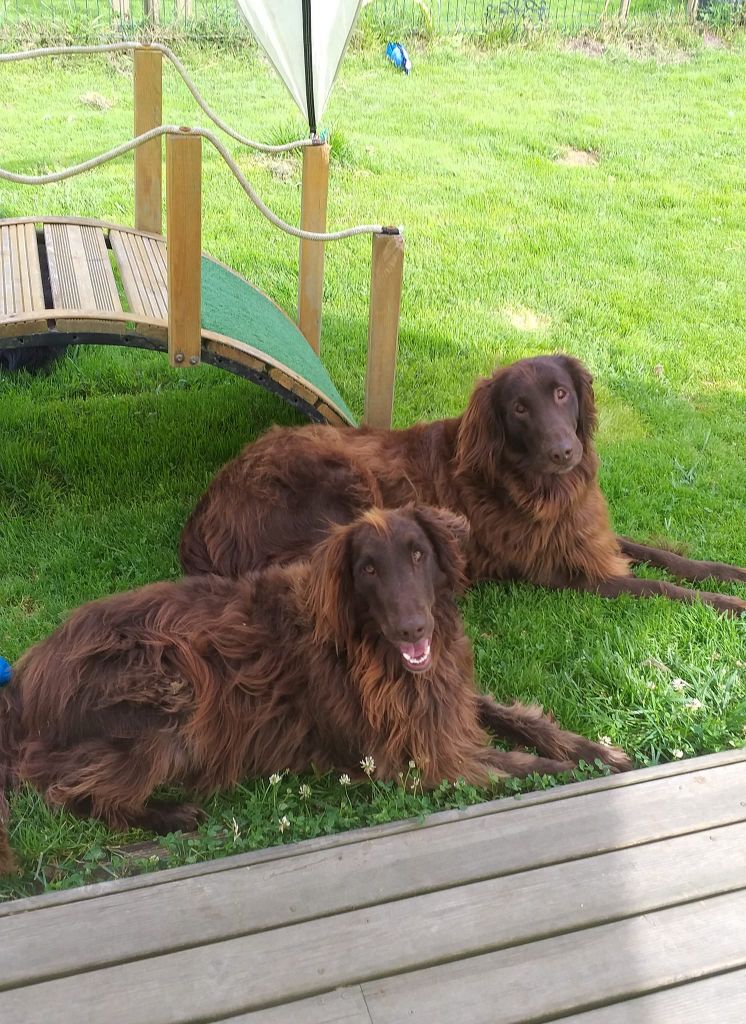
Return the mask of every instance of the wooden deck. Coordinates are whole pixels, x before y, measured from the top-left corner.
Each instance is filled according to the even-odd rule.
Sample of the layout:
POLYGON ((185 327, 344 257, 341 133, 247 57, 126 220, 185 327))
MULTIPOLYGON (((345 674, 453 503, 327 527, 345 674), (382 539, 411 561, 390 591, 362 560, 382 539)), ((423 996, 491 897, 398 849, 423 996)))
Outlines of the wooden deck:
POLYGON ((746 1019, 746 749, 432 816, 421 823, 406 822, 0 906, 0 1020, 5 1024, 167 1024, 224 1020, 234 1024, 478 1024, 549 1024, 742 1024, 746 1019))

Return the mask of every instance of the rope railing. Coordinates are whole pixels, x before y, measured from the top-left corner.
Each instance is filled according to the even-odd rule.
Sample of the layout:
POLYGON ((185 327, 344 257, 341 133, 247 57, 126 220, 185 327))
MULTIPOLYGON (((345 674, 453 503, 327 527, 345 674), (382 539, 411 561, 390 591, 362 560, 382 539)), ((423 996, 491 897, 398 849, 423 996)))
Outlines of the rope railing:
POLYGON ((301 148, 315 144, 311 137, 276 145, 258 142, 242 135, 221 119, 202 97, 187 70, 172 50, 160 43, 144 44, 137 41, 123 41, 108 44, 59 46, 0 54, 0 63, 74 54, 110 53, 119 51, 154 50, 163 54, 172 64, 183 80, 198 105, 212 122, 234 140, 245 146, 267 153, 279 153, 301 148))
POLYGON ((152 129, 99 155, 81 163, 62 170, 41 175, 23 175, 0 168, 0 178, 19 184, 32 185, 48 184, 71 178, 100 166, 162 135, 181 135, 187 132, 202 137, 213 145, 230 169, 249 198, 263 215, 279 229, 292 236, 312 241, 333 241, 365 234, 381 234, 384 230, 383 225, 361 225, 339 231, 326 233, 306 231, 289 224, 276 215, 261 199, 244 175, 223 142, 211 130, 198 127, 185 129, 176 125, 163 125, 152 129))

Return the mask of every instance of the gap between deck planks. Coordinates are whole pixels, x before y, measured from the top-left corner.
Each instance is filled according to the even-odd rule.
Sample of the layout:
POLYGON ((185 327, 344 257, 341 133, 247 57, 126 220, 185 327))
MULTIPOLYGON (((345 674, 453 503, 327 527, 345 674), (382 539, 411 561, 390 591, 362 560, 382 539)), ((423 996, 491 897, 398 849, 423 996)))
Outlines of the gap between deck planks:
MULTIPOLYGON (((737 969, 729 972, 691 981, 576 1014, 543 1020, 543 1024, 743 1024, 746 995, 746 969, 737 969)), ((372 1018, 361 987, 357 985, 327 994, 223 1019, 219 1024, 381 1024, 380 1017, 372 1018)), ((471 1024, 469 1019, 460 1014, 454 1019, 459 1024, 471 1024)))
MULTIPOLYGON (((347 846, 189 879, 148 890, 116 892, 114 882, 108 896, 0 919, 2 947, 9 952, 2 973, 5 986, 100 965, 78 985, 74 976, 0 993, 0 1018, 28 1003, 63 1006, 79 992, 75 1013, 101 1005, 111 1022, 128 1019, 110 1005, 106 992, 132 991, 141 1018, 151 1022, 211 1019, 231 1013, 286 1000, 455 958, 472 957, 519 942, 535 945, 557 932, 601 927, 601 921, 647 913, 669 905, 711 896, 746 884, 746 825, 726 825, 744 818, 743 788, 746 771, 742 756, 724 755, 719 766, 691 772, 649 771, 643 789, 612 779, 587 784, 577 799, 526 803, 501 800, 491 808, 520 808, 520 814, 487 813, 347 846), (531 836, 541 835, 541 848, 533 860, 550 866, 531 867, 532 856, 515 857, 531 836), (76 957, 66 961, 59 934, 81 935, 76 957), (493 876, 481 882, 471 882, 464 852, 476 850, 477 874, 493 876), (366 909, 336 913, 341 900, 349 904, 396 900, 366 909), (476 831, 459 841, 465 825, 485 827, 499 825, 489 836, 476 831), (393 847, 405 839, 405 853, 377 856, 382 843, 393 847), (604 796, 624 800, 605 809, 592 799, 604 796), (210 944, 158 955, 176 944, 210 944), (548 834, 542 826, 548 811, 556 815, 548 834), (317 919, 277 927, 301 915, 317 919), (200 979, 197 992, 179 979, 200 979), (224 939, 232 928, 244 931, 240 938, 224 939), (345 873, 348 857, 357 854, 358 861, 345 873), (117 966, 102 966, 129 957, 131 962, 117 966)), ((704 973, 723 968, 717 956, 704 973)), ((386 1006, 387 990, 374 990, 386 1006)))

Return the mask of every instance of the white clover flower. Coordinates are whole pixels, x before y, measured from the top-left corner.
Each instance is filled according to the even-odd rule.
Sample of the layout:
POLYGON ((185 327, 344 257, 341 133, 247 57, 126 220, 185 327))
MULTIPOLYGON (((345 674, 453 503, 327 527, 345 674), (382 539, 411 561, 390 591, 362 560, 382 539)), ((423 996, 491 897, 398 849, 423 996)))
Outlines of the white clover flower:
POLYGON ((680 692, 684 690, 689 684, 683 679, 679 677, 675 677, 670 681, 670 685, 673 690, 680 692))
POLYGON ((654 681, 652 680, 647 680, 645 684, 648 689, 653 690, 654 690, 656 685, 654 681))
POLYGON ((361 760, 360 765, 366 775, 370 778, 375 771, 375 762, 372 756, 368 755, 361 760))
POLYGON ((280 773, 274 773, 269 777, 269 781, 271 785, 275 786, 279 784, 282 777, 280 773))
POLYGON ((703 707, 702 703, 698 698, 693 698, 686 701, 684 707, 690 710, 698 710, 703 707))
POLYGON ((310 798, 312 791, 310 786, 304 783, 299 788, 299 795, 302 799, 306 799, 310 798))
POLYGON ((350 786, 351 782, 350 776, 346 773, 345 773, 340 776, 339 781, 340 784, 345 787, 350 786))
POLYGON ((411 759, 410 759, 408 764, 409 768, 413 770, 417 768, 415 760, 411 759))
POLYGON ((607 735, 602 735, 604 736, 599 736, 599 742, 606 746, 612 746, 613 742, 611 738, 607 735))
POLYGON ((675 749, 671 752, 674 759, 682 759, 684 756, 684 752, 680 749, 675 749))
POLYGON ((287 816, 283 815, 283 817, 279 819, 278 824, 279 829, 282 834, 289 828, 291 824, 287 816))

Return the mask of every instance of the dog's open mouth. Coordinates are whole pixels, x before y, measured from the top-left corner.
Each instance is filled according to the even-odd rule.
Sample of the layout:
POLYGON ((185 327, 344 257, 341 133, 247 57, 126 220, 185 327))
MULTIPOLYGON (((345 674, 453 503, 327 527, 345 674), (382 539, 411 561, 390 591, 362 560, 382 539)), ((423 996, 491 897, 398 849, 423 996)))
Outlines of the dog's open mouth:
POLYGON ((431 648, 431 638, 424 638, 413 644, 407 643, 400 643, 397 645, 400 651, 405 667, 411 671, 416 672, 421 672, 427 670, 430 666, 432 661, 431 648))

